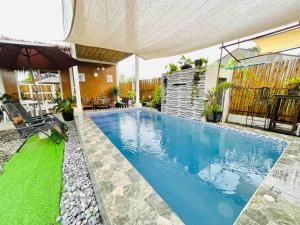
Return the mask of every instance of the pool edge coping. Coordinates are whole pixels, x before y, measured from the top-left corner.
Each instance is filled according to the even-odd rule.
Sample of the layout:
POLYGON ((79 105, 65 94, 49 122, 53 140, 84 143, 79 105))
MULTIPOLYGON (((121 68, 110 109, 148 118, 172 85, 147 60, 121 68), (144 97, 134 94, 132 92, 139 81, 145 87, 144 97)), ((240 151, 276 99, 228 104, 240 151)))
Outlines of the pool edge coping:
MULTIPOLYGON (((109 139, 96 125, 93 121, 88 114, 96 111, 84 111, 82 112, 76 112, 75 117, 75 122, 80 142, 83 149, 83 152, 91 179, 100 211, 102 213, 104 224, 112 225, 117 224, 125 224, 112 221, 112 219, 108 208, 106 204, 103 200, 103 197, 101 192, 101 188, 99 188, 96 175, 90 159, 86 142, 82 136, 83 132, 80 127, 79 117, 83 117, 86 119, 96 127, 96 131, 104 136, 106 140, 104 141, 108 142, 115 151, 124 161, 129 166, 129 170, 133 170, 142 182, 147 187, 143 187, 149 190, 149 195, 141 200, 144 201, 148 198, 153 199, 155 206, 153 206, 152 215, 154 211, 155 222, 152 217, 151 224, 164 225, 182 225, 184 224, 181 220, 177 215, 147 181, 143 177, 125 157, 121 153, 113 144, 109 139), (162 210, 162 215, 157 211, 162 210), (169 216, 164 216, 164 213, 168 215, 169 216)), ((149 223, 144 223, 143 218, 139 218, 142 220, 130 224, 147 224, 149 223)), ((141 212, 141 216, 145 214, 145 212, 141 212)), ((117 209, 122 211, 122 208, 117 209)), ((118 111, 116 110, 109 110, 112 111, 118 111)), ((108 112, 106 111, 100 111, 103 112, 108 112)), ((131 220, 127 222, 132 222, 131 220)), ((146 203, 150 205, 152 204, 146 203)))
MULTIPOLYGON (((242 218, 245 216, 247 210, 251 209, 251 205, 257 194, 263 188, 265 188, 267 180, 271 177, 275 170, 278 170, 279 165, 283 159, 288 155, 287 151, 293 151, 297 150, 297 146, 300 146, 300 138, 271 132, 242 126, 228 123, 220 123, 216 124, 205 122, 190 119, 179 117, 180 118, 188 121, 192 121, 197 123, 206 124, 210 126, 228 129, 241 133, 251 134, 257 137, 271 139, 287 143, 283 150, 280 156, 264 178, 262 182, 256 189, 254 193, 247 203, 243 208, 234 223, 235 225, 246 224, 251 221, 257 223, 257 221, 247 216, 248 221, 249 222, 245 223, 245 218, 242 218)), ((121 110, 108 110, 106 111, 86 111, 84 112, 90 120, 94 123, 90 117, 89 114, 99 113, 103 113, 119 111, 121 110)), ((177 117, 178 116, 170 115, 166 114, 149 109, 145 108, 141 109, 146 110, 153 112, 158 113, 173 117, 177 117)), ((140 176, 145 180, 139 172, 135 169, 133 165, 128 161, 129 163, 140 176)), ((132 110, 136 110, 139 108, 133 108, 129 109, 121 109, 125 111, 132 110)), ((153 189, 151 185, 146 181, 151 188, 153 189)), ((154 191, 159 197, 159 194, 154 191)), ((98 127, 96 128, 102 132, 98 127)), ((109 139, 105 136, 109 141, 109 139)), ((122 155, 126 160, 126 158, 122 155)), ((175 215, 177 214, 173 212, 175 215)))

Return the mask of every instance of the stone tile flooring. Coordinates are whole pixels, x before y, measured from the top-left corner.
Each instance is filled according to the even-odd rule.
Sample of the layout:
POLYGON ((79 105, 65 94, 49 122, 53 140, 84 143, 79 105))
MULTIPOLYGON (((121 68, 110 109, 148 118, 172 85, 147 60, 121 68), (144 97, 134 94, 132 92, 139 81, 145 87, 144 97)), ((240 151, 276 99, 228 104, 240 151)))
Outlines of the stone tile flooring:
MULTIPOLYGON (((76 123, 83 149, 98 201, 106 224, 170 224, 184 224, 145 180, 122 155, 118 150, 94 123, 89 117, 87 111, 76 114, 76 123)), ((300 225, 300 138, 229 124, 220 124, 223 126, 244 130, 264 135, 270 137, 282 139, 287 141, 288 145, 279 159, 249 202, 236 220, 235 225, 277 225, 281 224, 300 225)))
POLYGON ((81 141, 85 157, 94 187, 97 199, 99 203, 101 213, 105 224, 124 225, 159 225, 184 224, 145 180, 135 169, 94 123, 88 116, 86 111, 78 113, 75 117, 77 128, 81 141))

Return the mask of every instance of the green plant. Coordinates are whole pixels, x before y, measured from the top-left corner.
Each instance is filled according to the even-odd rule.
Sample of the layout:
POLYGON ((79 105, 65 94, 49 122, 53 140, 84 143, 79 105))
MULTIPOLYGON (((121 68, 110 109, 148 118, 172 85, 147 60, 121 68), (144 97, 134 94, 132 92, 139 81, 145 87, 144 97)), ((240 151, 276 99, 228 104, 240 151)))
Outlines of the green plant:
POLYGON ((233 87, 233 83, 229 82, 222 82, 222 83, 218 85, 210 90, 207 91, 205 95, 205 99, 203 113, 202 111, 201 116, 205 116, 208 117, 214 114, 215 113, 219 113, 223 111, 222 106, 218 103, 220 97, 224 98, 222 97, 224 96, 220 96, 220 93, 223 93, 225 89, 226 90, 232 87, 233 87))
POLYGON ((67 113, 73 112, 72 103, 72 99, 63 99, 65 100, 60 99, 56 99, 55 102, 58 104, 55 107, 56 112, 60 112, 67 113))
POLYGON ((181 70, 182 69, 192 68, 192 65, 195 63, 191 60, 193 59, 188 58, 183 55, 181 55, 181 57, 179 61, 178 60, 178 64, 182 65, 181 66, 181 70))
POLYGON ((166 71, 167 69, 166 73, 168 76, 178 71, 178 66, 175 64, 171 63, 165 66, 166 71))
POLYGON ((157 86, 156 86, 153 92, 153 99, 151 101, 151 107, 155 107, 156 105, 160 105, 161 103, 161 86, 159 85, 157 86))
POLYGON ((128 91, 126 95, 126 97, 130 98, 129 99, 134 101, 136 96, 136 92, 134 91, 128 91))
POLYGON ((111 88, 109 92, 109 95, 112 97, 116 97, 118 95, 119 91, 119 90, 117 86, 115 86, 111 88))
POLYGON ((296 89, 300 89, 300 76, 299 76, 292 78, 288 79, 287 84, 289 88, 296 89))
POLYGON ((13 97, 7 94, 0 94, 0 100, 4 102, 8 102, 13 100, 13 97))
POLYGON ((197 60, 195 60, 195 71, 194 82, 200 80, 200 75, 202 75, 206 73, 207 69, 207 64, 208 60, 207 59, 202 57, 203 58, 201 58, 197 60))

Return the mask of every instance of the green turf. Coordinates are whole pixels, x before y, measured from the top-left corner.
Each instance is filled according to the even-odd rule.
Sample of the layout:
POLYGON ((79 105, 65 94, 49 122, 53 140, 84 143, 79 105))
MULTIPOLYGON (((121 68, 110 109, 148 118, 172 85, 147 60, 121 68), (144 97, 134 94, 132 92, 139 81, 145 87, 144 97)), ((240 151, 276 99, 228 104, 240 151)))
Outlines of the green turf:
POLYGON ((0 225, 43 225, 56 224, 56 218, 59 214, 59 209, 60 195, 62 184, 62 169, 64 142, 58 145, 48 139, 39 139, 38 136, 33 136, 23 147, 18 153, 14 154, 12 158, 4 165, 4 173, 0 177, 0 225))

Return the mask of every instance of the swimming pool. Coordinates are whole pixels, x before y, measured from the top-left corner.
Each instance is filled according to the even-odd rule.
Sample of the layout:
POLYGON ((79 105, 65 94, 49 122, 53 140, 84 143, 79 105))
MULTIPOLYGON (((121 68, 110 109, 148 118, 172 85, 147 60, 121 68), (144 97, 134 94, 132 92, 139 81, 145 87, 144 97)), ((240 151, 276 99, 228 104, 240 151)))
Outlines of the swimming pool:
POLYGON ((205 124, 190 121, 145 110, 130 110, 121 112, 110 112, 90 114, 91 118, 103 132, 129 161, 160 195, 186 225, 206 225, 233 224, 242 209, 253 194, 259 184, 281 154, 284 144, 277 141, 205 124))

